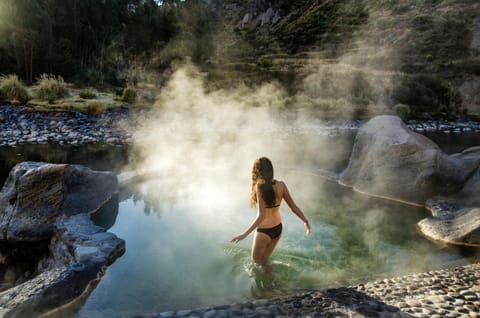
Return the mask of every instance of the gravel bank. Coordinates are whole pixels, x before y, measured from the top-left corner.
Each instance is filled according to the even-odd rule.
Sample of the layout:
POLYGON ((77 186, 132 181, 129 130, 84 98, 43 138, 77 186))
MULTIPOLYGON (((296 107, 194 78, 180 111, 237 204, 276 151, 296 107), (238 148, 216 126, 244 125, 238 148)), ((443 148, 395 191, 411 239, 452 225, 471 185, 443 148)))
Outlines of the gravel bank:
POLYGON ((129 118, 128 109, 122 108, 112 111, 107 111, 98 116, 89 116, 79 112, 49 112, 45 113, 35 112, 28 112, 29 108, 9 105, 0 105, 0 146, 13 146, 27 144, 66 144, 77 145, 89 143, 105 143, 113 145, 123 145, 129 142, 130 136, 121 128, 123 122, 129 118))
MULTIPOLYGON (((147 111, 131 114, 128 108, 121 108, 107 111, 98 116, 90 116, 76 111, 60 112, 31 112, 31 108, 9 105, 0 105, 0 146, 13 146, 27 144, 62 144, 79 145, 89 143, 103 143, 120 146, 130 144, 132 136, 124 128, 146 120, 150 117, 147 111)), ((406 123, 409 128, 419 133, 436 131, 448 134, 452 133, 473 132, 480 133, 480 122, 468 120, 459 121, 435 120, 417 121, 411 120, 406 123)), ((356 131, 365 122, 360 120, 341 120, 329 121, 320 121, 314 126, 299 127, 295 126, 290 127, 291 133, 310 133, 322 135, 336 136, 347 131, 356 131)))
POLYGON ((197 309, 148 314, 134 317, 136 318, 189 317, 201 317, 205 318, 222 317, 376 317, 428 317, 432 318, 449 317, 480 317, 480 264, 474 264, 449 269, 432 271, 424 273, 383 280, 322 291, 315 291, 291 296, 257 300, 251 302, 197 309))

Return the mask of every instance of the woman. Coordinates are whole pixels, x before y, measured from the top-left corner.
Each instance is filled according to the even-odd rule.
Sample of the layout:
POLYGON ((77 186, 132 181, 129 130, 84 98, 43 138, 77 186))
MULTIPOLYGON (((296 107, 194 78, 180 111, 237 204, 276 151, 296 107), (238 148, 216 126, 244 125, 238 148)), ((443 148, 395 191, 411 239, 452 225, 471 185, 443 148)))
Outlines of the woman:
POLYGON ((257 216, 248 228, 241 234, 233 238, 231 242, 237 243, 247 237, 252 231, 256 229, 252 247, 252 260, 259 265, 266 265, 269 258, 281 236, 282 230, 281 218, 279 209, 282 199, 286 201, 291 210, 303 221, 306 229, 306 235, 309 236, 311 229, 308 220, 292 199, 284 182, 275 180, 273 176, 273 166, 270 160, 265 157, 255 160, 253 165, 252 172, 251 206, 254 207, 258 204, 257 216))

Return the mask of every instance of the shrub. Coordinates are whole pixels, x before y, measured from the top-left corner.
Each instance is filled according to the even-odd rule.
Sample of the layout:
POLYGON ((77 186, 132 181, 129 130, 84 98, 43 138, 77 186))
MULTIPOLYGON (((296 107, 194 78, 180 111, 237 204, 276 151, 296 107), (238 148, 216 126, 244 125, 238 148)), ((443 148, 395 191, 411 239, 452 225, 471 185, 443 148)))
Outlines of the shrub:
POLYGON ((61 76, 57 77, 53 75, 42 74, 38 81, 38 85, 36 93, 37 98, 51 103, 61 98, 68 96, 68 90, 66 84, 61 76))
POLYGON ((17 75, 13 74, 8 75, 0 77, 0 98, 3 100, 8 101, 12 103, 16 103, 25 104, 29 100, 29 96, 27 90, 19 79, 17 75))
POLYGON ((85 108, 85 113, 89 114, 90 115, 95 115, 95 116, 99 115, 103 113, 105 109, 105 105, 102 103, 98 101, 89 101, 85 108))
POLYGON ((123 91, 122 97, 122 101, 123 101, 130 104, 136 103, 135 102, 137 98, 137 94, 135 89, 131 87, 126 87, 123 91))
POLYGON ((90 89, 86 89, 88 90, 84 90, 79 93, 79 96, 84 99, 95 99, 96 97, 96 92, 90 89))
POLYGON ((393 109, 398 116, 402 119, 404 120, 408 118, 410 116, 411 112, 410 108, 408 105, 402 104, 396 104, 393 109))

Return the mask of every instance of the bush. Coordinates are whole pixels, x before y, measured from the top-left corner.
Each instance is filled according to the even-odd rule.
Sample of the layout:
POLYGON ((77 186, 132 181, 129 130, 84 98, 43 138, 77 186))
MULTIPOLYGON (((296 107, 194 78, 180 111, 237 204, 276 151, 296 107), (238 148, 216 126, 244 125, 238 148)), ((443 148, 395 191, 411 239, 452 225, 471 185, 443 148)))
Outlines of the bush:
POLYGON ((99 115, 103 113, 105 109, 105 105, 102 103, 98 101, 89 101, 85 108, 85 113, 89 114, 90 115, 95 115, 95 116, 99 115))
POLYGON ((410 116, 411 112, 410 108, 408 105, 402 104, 396 104, 393 109, 398 116, 403 120, 407 119, 410 116))
POLYGON ((135 102, 137 98, 137 94, 135 89, 131 87, 126 87, 123 91, 122 97, 122 101, 123 101, 130 104, 136 103, 135 102))
POLYGON ((90 89, 86 89, 88 90, 84 90, 79 93, 79 96, 84 99, 95 99, 96 97, 96 92, 90 89))
POLYGON ((47 101, 50 103, 54 102, 54 101, 65 97, 69 95, 67 90, 66 84, 61 76, 56 77, 53 75, 42 74, 38 81, 38 85, 36 93, 36 97, 41 100, 47 101))
POLYGON ((17 75, 13 74, 8 75, 0 77, 0 98, 5 101, 8 101, 12 103, 16 103, 25 104, 29 100, 29 96, 27 90, 19 79, 17 75))

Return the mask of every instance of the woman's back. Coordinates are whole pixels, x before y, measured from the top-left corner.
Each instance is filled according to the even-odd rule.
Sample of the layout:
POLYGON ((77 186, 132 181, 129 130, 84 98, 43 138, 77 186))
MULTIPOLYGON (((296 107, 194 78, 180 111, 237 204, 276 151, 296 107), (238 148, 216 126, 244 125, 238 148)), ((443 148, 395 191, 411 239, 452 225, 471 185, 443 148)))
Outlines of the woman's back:
POLYGON ((282 181, 275 181, 272 185, 275 195, 275 200, 273 206, 268 206, 264 201, 265 207, 265 216, 264 220, 260 223, 259 228, 266 228, 275 226, 281 223, 280 207, 284 193, 285 185, 282 181))

